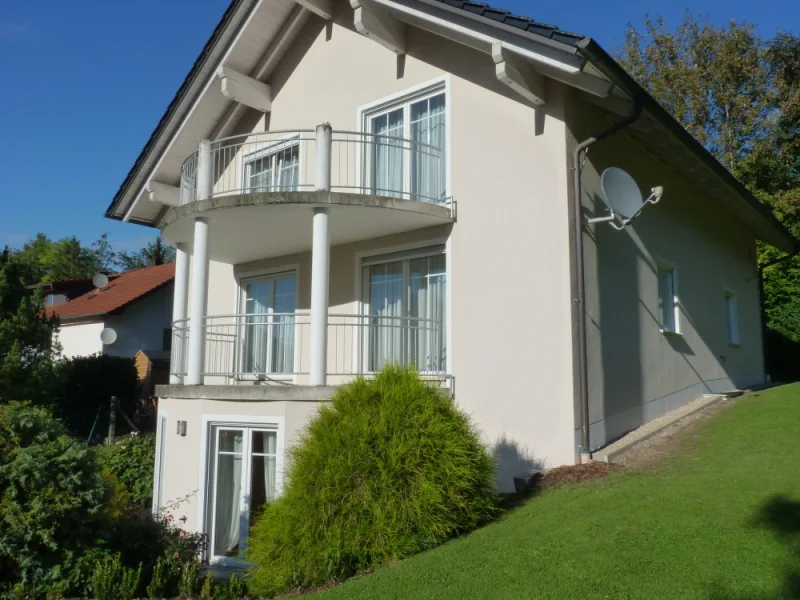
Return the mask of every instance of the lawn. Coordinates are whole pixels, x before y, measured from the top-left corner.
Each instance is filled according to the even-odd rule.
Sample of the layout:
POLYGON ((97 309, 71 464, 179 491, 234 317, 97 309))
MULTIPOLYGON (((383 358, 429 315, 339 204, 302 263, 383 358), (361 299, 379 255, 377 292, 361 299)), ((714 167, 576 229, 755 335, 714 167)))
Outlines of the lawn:
POLYGON ((744 396, 685 439, 676 458, 653 471, 616 473, 598 482, 548 490, 503 517, 499 522, 437 548, 315 595, 319 600, 401 598, 430 599, 648 599, 775 600, 800 596, 800 383, 744 396))

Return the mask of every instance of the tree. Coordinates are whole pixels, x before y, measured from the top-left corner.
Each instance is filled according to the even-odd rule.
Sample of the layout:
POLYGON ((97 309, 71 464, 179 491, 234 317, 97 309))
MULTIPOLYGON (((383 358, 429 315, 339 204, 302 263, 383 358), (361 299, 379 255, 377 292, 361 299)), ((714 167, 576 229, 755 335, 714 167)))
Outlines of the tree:
MULTIPOLYGON (((635 79, 659 101, 674 117, 743 182, 760 201, 770 207, 787 228, 796 235, 800 235, 800 85, 800 38, 788 33, 781 33, 766 41, 755 34, 755 24, 731 22, 726 27, 717 27, 687 12, 682 23, 673 31, 668 30, 662 17, 646 18, 643 32, 630 25, 618 57, 635 79)), ((788 260, 765 270, 765 304, 771 339, 800 343, 800 260, 788 260)), ((780 250, 759 243, 758 262, 763 265, 782 256, 780 250)), ((784 352, 788 346, 782 342, 781 347, 784 352)))
POLYGON ((0 403, 11 400, 31 400, 39 402, 51 401, 55 378, 53 361, 58 351, 52 344, 53 333, 57 326, 57 320, 44 317, 41 294, 31 294, 26 287, 26 279, 30 278, 27 265, 7 248, 0 255, 0 403))
POLYGON ((31 284, 68 279, 88 278, 98 271, 113 272, 115 263, 115 255, 108 240, 108 234, 104 233, 100 238, 89 247, 83 246, 76 237, 66 237, 59 240, 51 240, 43 233, 38 233, 34 239, 26 243, 21 250, 14 252, 27 269, 26 284, 31 284))
POLYGON ((117 263, 123 271, 170 263, 175 261, 175 250, 171 247, 163 243, 162 238, 156 238, 155 240, 148 243, 146 247, 138 251, 130 253, 124 252, 117 253, 117 263))

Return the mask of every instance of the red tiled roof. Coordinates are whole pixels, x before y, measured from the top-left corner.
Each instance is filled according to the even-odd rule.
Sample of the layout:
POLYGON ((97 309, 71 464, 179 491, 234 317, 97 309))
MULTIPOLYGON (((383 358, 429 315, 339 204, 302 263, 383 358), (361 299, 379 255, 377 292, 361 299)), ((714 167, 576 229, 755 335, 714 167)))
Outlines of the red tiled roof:
POLYGON ((45 313, 47 317, 56 316, 62 319, 68 319, 113 313, 166 284, 174 278, 175 268, 174 263, 128 271, 110 279, 110 283, 105 288, 92 290, 68 302, 46 308, 45 313))

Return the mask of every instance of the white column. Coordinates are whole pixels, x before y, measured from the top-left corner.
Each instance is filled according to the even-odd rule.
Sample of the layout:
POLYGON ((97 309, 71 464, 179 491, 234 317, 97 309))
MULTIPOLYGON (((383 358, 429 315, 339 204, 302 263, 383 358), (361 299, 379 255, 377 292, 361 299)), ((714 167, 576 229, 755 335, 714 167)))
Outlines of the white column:
POLYGON ((197 217, 194 224, 194 249, 192 259, 192 283, 190 297, 190 325, 186 385, 199 385, 203 383, 203 374, 205 347, 205 321, 207 302, 208 280, 208 222, 203 218, 197 217))
POLYGON ((185 358, 186 346, 185 328, 188 324, 184 321, 187 313, 188 289, 188 273, 189 265, 186 243, 178 243, 176 249, 176 262, 173 295, 173 328, 179 320, 178 326, 184 329, 184 335, 177 337, 173 334, 172 342, 173 346, 172 353, 172 360, 182 364, 172 366, 172 370, 178 370, 178 374, 170 374, 170 384, 181 384, 183 380, 182 369, 185 358))
POLYGON ((213 189, 213 169, 211 149, 211 142, 208 140, 202 140, 199 145, 196 174, 197 178, 197 200, 206 200, 211 196, 213 189))
MULTIPOLYGON (((327 342, 329 283, 329 261, 330 249, 328 208, 314 208, 313 226, 311 288, 311 346, 310 381, 311 385, 325 385, 327 372, 327 342)), ((330 191, 331 177, 331 126, 326 123, 316 127, 316 189, 320 191, 330 191)))

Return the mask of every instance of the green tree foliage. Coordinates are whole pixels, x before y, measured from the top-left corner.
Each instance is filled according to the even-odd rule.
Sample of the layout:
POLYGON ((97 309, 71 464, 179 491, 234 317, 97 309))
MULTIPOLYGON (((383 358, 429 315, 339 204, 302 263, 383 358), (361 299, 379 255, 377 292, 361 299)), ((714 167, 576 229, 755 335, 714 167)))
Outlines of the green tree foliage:
POLYGON ((57 352, 52 343, 52 334, 57 325, 57 320, 44 318, 41 296, 26 289, 27 266, 6 248, 0 255, 0 402, 16 399, 21 399, 45 402, 51 400, 55 382, 53 370, 53 360, 57 352))
POLYGON ((163 243, 162 238, 157 238, 153 241, 148 243, 146 247, 138 251, 130 253, 124 252, 119 252, 116 257, 117 263, 123 271, 170 263, 175 261, 175 249, 163 243))
POLYGON ((101 464, 113 474, 129 494, 130 499, 136 506, 145 507, 152 498, 153 484, 153 475, 155 460, 155 440, 153 435, 134 434, 120 439, 113 445, 103 447, 99 450, 101 464))
POLYGON ((0 594, 7 594, 16 583, 32 594, 67 593, 82 589, 86 584, 90 565, 96 556, 95 543, 104 522, 109 490, 102 478, 93 453, 85 444, 68 436, 64 428, 47 410, 22 403, 13 402, 0 407, 0 594))
POLYGON ((302 588, 344 578, 363 570, 425 550, 487 521, 494 512, 494 461, 486 451, 468 417, 456 409, 452 401, 409 370, 388 367, 370 381, 361 379, 338 390, 329 406, 322 407, 290 454, 285 494, 266 508, 251 532, 248 555, 254 566, 249 588, 258 595, 269 596, 297 587, 302 588))
MULTIPOLYGON (((674 30, 669 29, 662 17, 646 18, 642 31, 630 25, 618 57, 622 64, 671 114, 744 183, 757 198, 770 207, 789 230, 800 236, 800 45, 800 38, 790 33, 778 33, 774 38, 765 39, 757 35, 755 24, 731 22, 725 26, 716 26, 687 12, 681 24, 674 30)), ((765 269, 765 301, 768 325, 776 335, 769 338, 800 342, 800 260, 792 260, 765 269)), ((765 264, 781 256, 781 251, 759 243, 758 261, 765 264)))
POLYGON ((66 237, 59 240, 52 240, 40 232, 34 239, 26 243, 22 249, 14 252, 26 269, 26 284, 33 284, 60 280, 89 278, 98 271, 111 272, 115 271, 115 255, 108 240, 108 234, 104 234, 90 246, 83 246, 76 237, 66 237))

